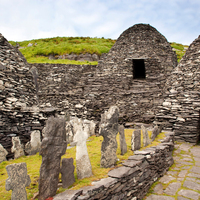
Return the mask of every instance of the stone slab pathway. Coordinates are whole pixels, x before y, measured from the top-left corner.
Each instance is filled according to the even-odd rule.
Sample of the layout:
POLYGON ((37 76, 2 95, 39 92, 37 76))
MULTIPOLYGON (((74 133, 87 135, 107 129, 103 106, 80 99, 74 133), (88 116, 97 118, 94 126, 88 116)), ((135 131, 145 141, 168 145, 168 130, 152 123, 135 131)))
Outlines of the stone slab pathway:
POLYGON ((147 195, 143 200, 190 200, 200 200, 200 145, 195 146, 189 143, 175 143, 175 149, 173 153, 174 163, 166 174, 155 183, 152 192, 147 195))

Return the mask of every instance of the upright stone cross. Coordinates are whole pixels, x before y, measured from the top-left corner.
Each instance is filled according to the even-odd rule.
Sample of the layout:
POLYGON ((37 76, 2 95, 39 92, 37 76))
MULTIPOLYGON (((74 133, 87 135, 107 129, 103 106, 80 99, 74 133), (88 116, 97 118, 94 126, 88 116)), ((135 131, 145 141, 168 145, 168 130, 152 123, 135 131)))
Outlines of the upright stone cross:
POLYGON ((26 192, 25 187, 29 186, 31 182, 29 175, 27 175, 27 168, 26 163, 16 163, 18 164, 13 164, 6 166, 6 169, 9 177, 6 181, 6 189, 7 191, 12 190, 12 193, 11 200, 27 200, 27 196, 26 192))

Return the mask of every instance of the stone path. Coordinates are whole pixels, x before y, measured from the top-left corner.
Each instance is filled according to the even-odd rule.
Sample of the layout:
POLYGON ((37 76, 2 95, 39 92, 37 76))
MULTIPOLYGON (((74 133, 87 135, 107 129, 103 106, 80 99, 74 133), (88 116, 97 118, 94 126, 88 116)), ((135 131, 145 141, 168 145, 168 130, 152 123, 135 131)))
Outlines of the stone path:
POLYGON ((143 199, 145 200, 189 200, 187 199, 194 200, 200 200, 200 146, 194 146, 188 143, 175 143, 175 149, 173 153, 174 163, 166 174, 155 183, 153 190, 150 194, 143 199))

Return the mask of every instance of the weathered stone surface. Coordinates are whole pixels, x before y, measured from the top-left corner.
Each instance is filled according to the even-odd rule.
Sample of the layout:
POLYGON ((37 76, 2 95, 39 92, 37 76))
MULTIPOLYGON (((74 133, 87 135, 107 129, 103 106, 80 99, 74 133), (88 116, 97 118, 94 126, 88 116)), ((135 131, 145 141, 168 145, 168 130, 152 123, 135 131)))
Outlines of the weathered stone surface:
POLYGON ((200 196, 200 194, 194 191, 190 190, 181 189, 178 193, 178 194, 183 196, 194 200, 198 200, 200 196))
POLYGON ((141 130, 134 130, 132 135, 131 142, 131 148, 133 151, 138 150, 141 148, 141 130))
POLYGON ((120 138, 120 143, 121 155, 124 155, 127 151, 127 147, 124 131, 124 126, 123 125, 119 125, 118 130, 119 130, 120 138))
POLYGON ((6 181, 6 190, 12 190, 12 193, 11 200, 25 200, 27 199, 27 195, 26 192, 25 187, 29 186, 31 182, 29 175, 27 175, 27 168, 26 163, 19 163, 15 164, 7 165, 6 168, 9 178, 6 181))
POLYGON ((147 130, 143 124, 141 127, 141 128, 143 135, 143 145, 144 147, 150 144, 151 143, 147 130))
POLYGON ((153 190, 155 194, 156 193, 159 194, 163 194, 163 185, 160 183, 156 185, 153 190))
POLYGON ((175 178, 169 175, 164 175, 160 180, 160 182, 166 184, 175 179, 175 178))
POLYGON ((116 106, 111 106, 108 111, 104 111, 106 112, 101 116, 101 120, 99 133, 103 136, 103 140, 101 148, 101 167, 103 167, 107 168, 112 166, 116 163, 117 159, 116 153, 117 149, 117 145, 116 136, 118 132, 118 124, 119 108, 116 106))
POLYGON ((178 190, 181 186, 181 182, 172 182, 174 183, 170 183, 166 189, 164 191, 166 194, 171 195, 175 195, 178 190))
POLYGON ((14 153, 14 158, 18 158, 24 155, 24 150, 23 145, 22 145, 19 137, 12 137, 12 142, 13 146, 12 147, 11 152, 14 153))
POLYGON ((62 187, 64 188, 68 188, 70 186, 75 182, 74 171, 75 168, 73 164, 73 158, 63 158, 62 161, 62 165, 61 170, 62 178, 61 176, 62 180, 62 187))
POLYGON ((9 153, 5 150, 7 149, 3 149, 5 148, 0 144, 0 163, 7 160, 6 157, 6 155, 9 153))
POLYGON ((87 147, 86 142, 88 137, 89 127, 86 125, 85 127, 81 119, 76 118, 75 127, 74 125, 73 129, 75 133, 74 138, 74 142, 76 142, 76 167, 77 175, 78 179, 81 179, 92 176, 92 169, 89 157, 87 150, 87 147))
POLYGON ((159 129, 157 125, 153 128, 151 138, 151 142, 152 140, 153 142, 159 133, 159 129))
POLYGON ((173 197, 158 195, 151 195, 147 197, 146 200, 175 200, 175 198, 173 197))
POLYGON ((183 185, 183 186, 188 188, 191 189, 200 191, 200 184, 196 183, 192 181, 188 181, 186 180, 183 185))
POLYGON ((31 135, 31 140, 25 145, 25 149, 26 153, 30 154, 28 155, 33 155, 40 151, 41 145, 41 140, 40 131, 38 130, 36 130, 32 132, 31 135))
POLYGON ((67 147, 66 139, 65 120, 62 118, 51 117, 47 120, 45 130, 44 137, 42 141, 40 154, 42 155, 42 163, 40 168, 39 189, 39 200, 45 200, 46 198, 51 197, 55 195, 57 190, 58 180, 60 169, 60 164, 61 156, 64 155, 67 147))

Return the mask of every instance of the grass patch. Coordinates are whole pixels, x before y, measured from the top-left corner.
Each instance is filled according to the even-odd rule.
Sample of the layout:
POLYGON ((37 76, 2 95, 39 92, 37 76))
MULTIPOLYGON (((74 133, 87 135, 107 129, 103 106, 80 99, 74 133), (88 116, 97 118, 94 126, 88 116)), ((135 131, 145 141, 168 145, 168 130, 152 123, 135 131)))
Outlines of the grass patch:
MULTIPOLYGON (((34 193, 38 192, 39 169, 42 161, 42 157, 38 154, 31 156, 24 156, 17 159, 3 162, 0 165, 0 172, 1 176, 0 183, 0 199, 10 199, 11 195, 11 191, 5 191, 5 183, 8 176, 5 167, 10 164, 17 163, 26 162, 27 166, 28 173, 31 179, 31 183, 29 187, 26 188, 28 199, 30 199, 33 197, 34 193)), ((97 137, 92 135, 89 139, 88 137, 87 146, 88 152, 92 166, 93 176, 79 180, 77 179, 76 168, 75 169, 75 182, 70 188, 74 190, 81 188, 81 187, 91 185, 92 182, 107 177, 107 173, 113 168, 100 168, 101 150, 101 144, 103 140, 102 136, 97 137)), ((133 155, 133 151, 131 149, 131 137, 134 129, 125 129, 125 136, 127 144, 127 152, 122 156, 120 150, 119 137, 119 133, 117 136, 118 147, 117 152, 117 156, 118 160, 116 167, 121 166, 122 162, 128 158, 129 156, 133 155)), ((71 148, 67 150, 65 154, 61 158, 74 158, 74 164, 76 167, 76 159, 75 161, 76 153, 76 147, 71 148)), ((158 144, 160 139, 163 139, 165 135, 164 133, 160 133, 158 137, 151 144, 146 147, 142 147, 141 150, 158 144)), ((67 189, 59 188, 57 192, 59 193, 64 191, 67 189)), ((151 132, 149 130, 149 136, 151 136, 151 132)))
MULTIPOLYGON (((19 49, 29 63, 51 63, 74 64, 80 65, 86 64, 78 61, 67 60, 63 59, 55 60, 49 60, 48 57, 50 55, 60 55, 71 54, 73 53, 78 55, 87 53, 100 55, 103 53, 108 53, 109 51, 116 41, 116 40, 102 38, 78 37, 53 37, 55 38, 38 39, 19 42, 15 41, 9 41, 13 46, 20 45, 19 49), (30 42, 32 46, 27 47, 30 42)), ((189 46, 180 44, 174 42, 170 44, 176 53, 178 61, 179 62, 182 57, 185 53, 186 49, 189 46)), ((89 62, 89 64, 94 64, 93 62, 89 62)), ((97 63, 95 61, 95 66, 97 63)))

